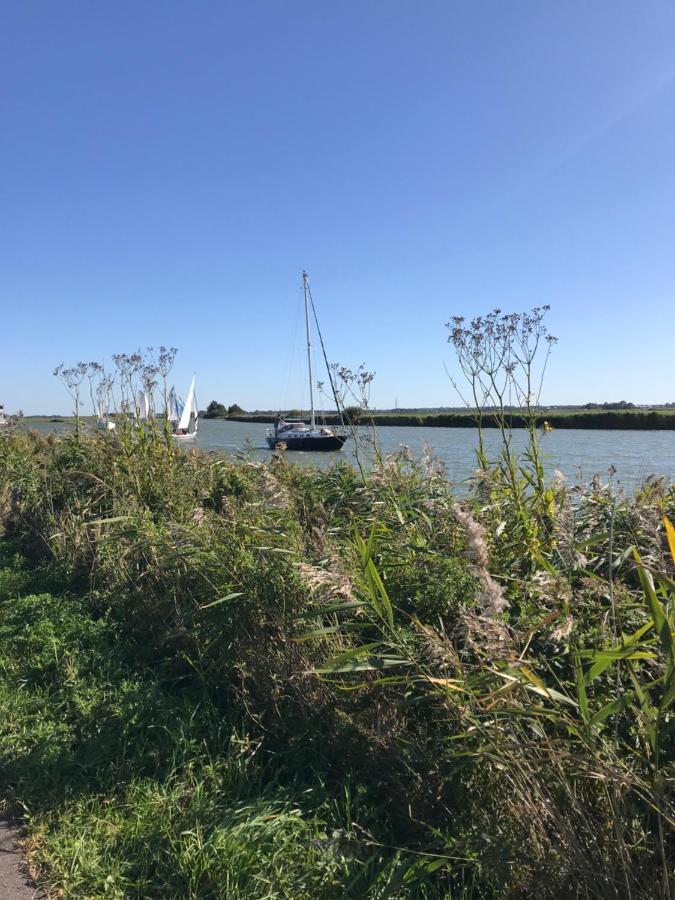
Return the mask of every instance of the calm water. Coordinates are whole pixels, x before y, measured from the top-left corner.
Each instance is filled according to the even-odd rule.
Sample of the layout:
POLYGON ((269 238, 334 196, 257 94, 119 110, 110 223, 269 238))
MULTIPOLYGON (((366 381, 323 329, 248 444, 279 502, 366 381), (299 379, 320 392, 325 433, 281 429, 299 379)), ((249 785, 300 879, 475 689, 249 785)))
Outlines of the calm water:
MULTIPOLYGON (((618 470, 615 478, 630 493, 651 474, 665 475, 670 480, 675 480, 675 432, 643 431, 559 430, 541 436, 547 471, 558 469, 569 479, 574 479, 580 469, 584 480, 589 480, 596 472, 605 477, 611 464, 618 470)), ((434 457, 444 462, 449 480, 458 483, 470 477, 475 467, 474 449, 477 441, 476 431, 472 429, 380 426, 376 432, 383 452, 392 452, 406 445, 414 455, 421 454, 424 444, 428 444, 434 457)), ((267 425, 216 420, 200 420, 199 433, 195 446, 208 450, 218 450, 233 454, 246 448, 257 458, 269 458, 270 454, 265 441, 267 425)), ((327 453, 289 453, 293 460, 305 465, 329 466, 339 459, 354 460, 353 441, 349 440, 341 452, 327 453)), ((486 434, 487 451, 498 449, 499 437, 497 430, 488 430, 486 434)), ((64 430, 65 426, 55 422, 32 427, 42 431, 64 430)), ((525 445, 525 432, 517 430, 514 434, 514 450, 525 445)))

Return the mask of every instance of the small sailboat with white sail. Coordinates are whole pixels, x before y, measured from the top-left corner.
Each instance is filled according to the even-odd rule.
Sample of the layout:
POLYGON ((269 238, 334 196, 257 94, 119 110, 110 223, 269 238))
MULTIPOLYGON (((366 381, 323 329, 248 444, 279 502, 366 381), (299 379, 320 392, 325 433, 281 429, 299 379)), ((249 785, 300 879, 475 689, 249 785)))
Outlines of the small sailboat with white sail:
POLYGON ((349 436, 341 430, 331 427, 317 425, 314 406, 312 372, 311 335, 309 308, 310 303, 321 345, 331 387, 339 416, 342 423, 341 409, 330 368, 327 359, 309 286, 309 279, 306 271, 303 271, 303 283, 307 349, 307 357, 310 399, 310 424, 301 419, 289 418, 279 415, 272 429, 268 429, 267 442, 271 449, 282 447, 287 450, 300 451, 339 451, 349 436))
POLYGON ((198 431, 198 411, 195 390, 195 377, 193 377, 185 402, 178 396, 173 386, 169 394, 167 415, 172 428, 173 437, 181 442, 196 439, 198 431))
POLYGON ((96 414, 97 416, 96 429, 103 431, 111 431, 115 430, 116 426, 115 422, 111 420, 107 408, 100 397, 98 397, 96 405, 96 414))
POLYGON ((153 403, 152 398, 148 392, 144 390, 139 390, 137 393, 135 407, 135 415, 136 419, 139 424, 149 421, 154 418, 153 403))

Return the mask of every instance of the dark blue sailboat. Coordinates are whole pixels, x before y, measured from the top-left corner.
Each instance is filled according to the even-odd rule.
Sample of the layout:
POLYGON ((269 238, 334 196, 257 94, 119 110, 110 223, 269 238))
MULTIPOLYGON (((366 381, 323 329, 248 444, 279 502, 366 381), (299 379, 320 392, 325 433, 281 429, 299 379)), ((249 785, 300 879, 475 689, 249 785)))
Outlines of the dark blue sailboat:
MULTIPOLYGON (((307 355, 310 397, 310 424, 301 419, 287 418, 279 415, 274 424, 274 428, 268 430, 267 441, 271 449, 282 447, 288 450, 299 451, 339 451, 349 436, 343 430, 327 426, 317 426, 314 407, 312 373, 311 342, 311 334, 308 299, 311 299, 308 275, 303 270, 303 281, 307 347, 307 355)), ((341 421, 340 406, 330 369, 328 367, 328 374, 341 421)), ((325 359, 325 350, 319 329, 319 334, 325 359)), ((312 301, 312 309, 316 320, 316 312, 312 301)))

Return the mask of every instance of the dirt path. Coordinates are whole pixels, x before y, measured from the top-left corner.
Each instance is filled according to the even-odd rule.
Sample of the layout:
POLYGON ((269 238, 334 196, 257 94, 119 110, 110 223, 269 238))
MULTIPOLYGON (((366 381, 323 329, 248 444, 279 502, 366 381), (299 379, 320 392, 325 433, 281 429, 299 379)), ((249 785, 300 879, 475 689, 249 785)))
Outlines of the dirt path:
POLYGON ((26 873, 21 854, 17 846, 17 832, 11 825, 4 821, 0 821, 0 900, 32 900, 42 896, 31 883, 26 873))

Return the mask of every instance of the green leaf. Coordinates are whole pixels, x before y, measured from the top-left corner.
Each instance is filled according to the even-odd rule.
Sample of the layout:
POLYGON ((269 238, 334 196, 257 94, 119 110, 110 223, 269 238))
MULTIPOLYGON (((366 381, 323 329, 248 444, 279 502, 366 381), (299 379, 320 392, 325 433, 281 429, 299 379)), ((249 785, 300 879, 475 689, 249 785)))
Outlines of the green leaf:
POLYGON ((647 567, 658 584, 667 591, 675 591, 675 580, 664 573, 656 571, 647 567))
POLYGON ((343 630, 343 625, 334 625, 318 629, 293 638, 293 641, 298 642, 303 642, 326 636, 343 630))
POLYGON ((623 638, 623 647, 627 647, 635 643, 643 637, 653 626, 653 620, 650 619, 648 622, 630 636, 623 638))
POLYGON ((590 684, 600 675, 616 661, 628 659, 632 660, 645 659, 652 659, 656 658, 656 654, 648 651, 636 651, 631 647, 618 649, 614 648, 605 650, 592 651, 591 658, 595 661, 585 675, 585 683, 590 684))
POLYGON ((363 629, 372 628, 371 622, 348 622, 336 625, 328 626, 316 629, 293 638, 292 640, 296 642, 304 642, 323 637, 324 636, 339 633, 345 634, 363 629))
POLYGON ((359 656, 378 648, 382 647, 382 642, 376 641, 357 646, 343 652, 329 659, 326 664, 330 666, 341 663, 342 661, 359 656))
POLYGON ((579 653, 575 652, 573 655, 573 661, 578 704, 583 721, 588 724, 590 718, 590 714, 587 696, 585 687, 586 683, 580 658, 579 653))
POLYGON ((360 608, 369 605, 364 601, 347 601, 320 607, 316 607, 308 611, 301 614, 299 618, 315 618, 319 616, 331 613, 360 608))
POLYGON ((285 548, 270 546, 257 546, 250 549, 255 550, 282 554, 293 555, 297 554, 295 550, 285 548))
POLYGON ((675 679, 671 672, 667 685, 660 703, 660 711, 662 714, 668 711, 668 710, 675 700, 675 679))
POLYGON ((427 873, 432 873, 436 871, 444 866, 449 864, 450 860, 446 858, 440 858, 425 864, 424 868, 427 873))
POLYGON ((513 684, 518 684, 527 690, 552 700, 555 700, 577 707, 578 705, 576 701, 558 691, 544 686, 539 683, 530 683, 518 674, 511 673, 517 673, 517 669, 510 672, 500 671, 493 669, 492 671, 500 677, 513 684))
POLYGON ((675 562, 675 528, 670 521, 664 512, 663 519, 666 531, 667 538, 670 551, 673 562, 675 562))
POLYGON ((614 715, 622 711, 631 704, 634 698, 634 692, 629 691, 617 699, 605 705, 592 716, 590 720, 590 725, 598 725, 604 722, 609 716, 614 715))
POLYGON ((114 516, 113 517, 89 520, 88 524, 92 525, 101 524, 109 524, 118 522, 123 521, 127 521, 132 517, 128 516, 114 516))
POLYGON ((381 618, 385 618, 392 629, 394 624, 393 610, 391 602, 381 577, 372 558, 377 524, 373 523, 367 545, 356 528, 354 530, 354 543, 360 553, 372 606, 375 611, 381 618))
POLYGON ((602 533, 598 533, 581 542, 575 544, 575 549, 582 550, 605 541, 609 538, 609 532, 604 532, 602 533))
POLYGON ((535 554, 535 558, 537 562, 541 565, 543 569, 553 576, 557 576, 559 574, 554 566, 548 561, 540 554, 535 554))
POLYGON ((576 701, 564 694, 554 689, 545 687, 541 688, 531 684, 524 684, 525 688, 529 691, 545 697, 548 699, 555 700, 575 707, 579 706, 576 701))
POLYGON ((402 666, 409 666, 415 664, 411 661, 396 657, 389 657, 376 656, 369 657, 364 660, 355 659, 346 661, 340 664, 337 663, 331 666, 327 665, 316 669, 315 671, 321 674, 344 674, 352 672, 369 671, 377 671, 388 668, 402 666))
POLYGON ((383 611, 389 625, 392 629, 394 624, 393 609, 386 589, 379 573, 372 559, 369 559, 367 563, 367 574, 368 580, 373 590, 371 592, 374 596, 375 592, 380 602, 380 607, 383 611))
POLYGON ((640 579, 645 597, 649 606, 655 629, 658 635, 667 658, 666 671, 664 680, 668 678, 675 667, 675 646, 669 621, 656 594, 652 575, 642 564, 638 551, 634 549, 634 554, 640 579))
POLYGON ((227 595, 209 603, 199 607, 200 610, 204 610, 226 602, 234 599, 238 597, 243 596, 243 592, 235 592, 227 595))
POLYGON ((657 712, 650 700, 647 686, 641 685, 630 663, 627 664, 628 672, 634 687, 635 695, 638 699, 646 724, 644 727, 652 749, 655 749, 657 743, 656 724, 657 712))

